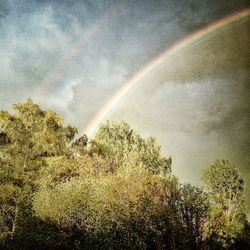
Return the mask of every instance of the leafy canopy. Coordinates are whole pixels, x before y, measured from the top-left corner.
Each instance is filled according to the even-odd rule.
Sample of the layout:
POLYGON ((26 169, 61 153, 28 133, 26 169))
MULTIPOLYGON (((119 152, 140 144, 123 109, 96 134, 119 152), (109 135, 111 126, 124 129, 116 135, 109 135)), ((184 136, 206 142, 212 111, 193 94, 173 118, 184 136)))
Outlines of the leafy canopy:
MULTIPOLYGON (((171 158, 163 157, 159 146, 153 137, 144 139, 126 123, 108 122, 101 125, 94 139, 89 144, 86 135, 70 143, 77 131, 75 127, 63 125, 63 117, 50 110, 43 110, 29 98, 26 102, 13 105, 14 114, 0 110, 0 248, 7 249, 146 249, 202 249, 235 247, 242 237, 248 238, 242 233, 246 220, 245 211, 245 186, 239 171, 228 160, 216 160, 202 175, 208 191, 188 184, 180 184, 177 179, 171 172, 171 158)), ((242 249, 249 249, 243 241, 242 249)))
POLYGON ((0 199, 0 207, 4 220, 3 224, 12 231, 14 235, 20 211, 21 206, 25 206, 31 202, 31 196, 35 188, 39 171, 38 170, 45 165, 44 158, 64 154, 67 150, 67 145, 73 138, 77 131, 75 127, 63 125, 63 118, 50 109, 42 110, 38 104, 34 104, 30 98, 26 102, 13 105, 14 113, 12 114, 6 111, 0 111, 0 199))
POLYGON ((209 191, 209 195, 211 202, 209 223, 207 225, 207 236, 216 235, 218 241, 222 243, 223 247, 227 247, 234 242, 234 241, 241 233, 245 225, 246 221, 246 207, 245 200, 246 190, 244 182, 242 177, 238 169, 236 168, 227 160, 221 159, 223 160, 217 160, 207 169, 203 171, 203 176, 202 178, 207 187, 209 191))
POLYGON ((107 121, 107 122, 101 125, 94 138, 91 143, 100 153, 108 155, 112 159, 119 164, 129 167, 134 166, 143 166, 150 170, 153 173, 165 173, 171 171, 171 167, 172 159, 170 158, 162 157, 161 153, 161 149, 160 145, 156 142, 155 138, 151 137, 146 139, 142 138, 139 134, 132 129, 130 127, 127 123, 123 122, 120 123, 107 121))

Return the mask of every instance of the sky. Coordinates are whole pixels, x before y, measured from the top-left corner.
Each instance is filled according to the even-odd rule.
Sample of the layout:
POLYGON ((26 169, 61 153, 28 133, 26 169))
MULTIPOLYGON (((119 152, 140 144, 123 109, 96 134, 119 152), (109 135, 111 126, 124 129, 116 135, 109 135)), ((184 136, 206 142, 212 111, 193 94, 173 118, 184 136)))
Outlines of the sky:
MULTIPOLYGON (((133 75, 168 48, 187 36, 221 19, 250 7, 248 0, 164 0, 115 0, 0 0, 0 109, 10 109, 13 103, 22 102, 29 97, 40 103, 42 107, 51 108, 64 115, 66 122, 77 126, 80 134, 98 111, 133 75)), ((135 86, 108 115, 107 119, 124 120, 145 136, 154 135, 162 146, 163 153, 173 156, 173 171, 179 175, 181 180, 199 184, 201 169, 208 167, 210 163, 218 157, 228 158, 241 169, 250 189, 249 152, 249 87, 249 38, 249 19, 226 27, 212 34, 180 51, 170 60, 166 61, 135 86)))

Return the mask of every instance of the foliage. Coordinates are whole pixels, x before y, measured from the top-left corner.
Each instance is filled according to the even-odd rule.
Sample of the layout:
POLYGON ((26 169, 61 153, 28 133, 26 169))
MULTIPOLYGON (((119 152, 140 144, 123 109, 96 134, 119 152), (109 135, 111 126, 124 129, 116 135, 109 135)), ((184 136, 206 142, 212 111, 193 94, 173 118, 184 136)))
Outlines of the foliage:
POLYGON ((43 110, 29 99, 24 103, 14 105, 14 115, 0 110, 0 249, 7 249, 200 249, 249 249, 249 225, 246 220, 245 199, 246 190, 243 180, 238 170, 226 160, 218 160, 205 171, 203 176, 208 192, 199 187, 180 183, 177 177, 171 173, 171 159, 161 156, 160 147, 153 137, 144 139, 124 122, 107 122, 101 125, 94 139, 89 142, 87 136, 83 135, 70 144, 77 130, 70 125, 64 126, 62 117, 51 110, 43 110))
POLYGON ((13 104, 14 114, 4 111, 0 111, 0 150, 0 207, 4 219, 1 220, 4 225, 1 232, 10 231, 13 239, 18 224, 20 209, 24 203, 30 203, 32 194, 35 189, 35 182, 38 176, 38 169, 43 166, 45 162, 43 158, 64 154, 67 149, 67 145, 73 138, 77 131, 75 127, 69 126, 63 126, 63 121, 62 117, 51 110, 42 110, 38 104, 34 104, 30 98, 25 103, 13 104))
POLYGON ((113 171, 100 171, 99 175, 92 171, 93 166, 82 165, 82 168, 88 173, 93 173, 87 175, 85 174, 76 179, 74 178, 61 183, 49 190, 45 189, 39 191, 34 198, 33 207, 38 217, 54 221, 63 227, 77 227, 78 229, 98 236, 99 242, 103 240, 107 246, 114 248, 123 248, 126 246, 130 248, 146 248, 150 246, 153 248, 172 248, 199 249, 202 245, 203 228, 207 218, 207 213, 208 203, 206 194, 199 188, 188 185, 178 185, 177 179, 171 174, 167 174, 163 179, 161 175, 152 174, 149 170, 144 168, 132 167, 134 168, 121 167, 113 171), (91 171, 86 171, 87 167, 91 171))
POLYGON ((197 249, 195 248, 201 249, 203 245, 204 226, 208 221, 208 213, 209 203, 207 195, 201 188, 193 186, 189 184, 180 184, 178 192, 177 207, 178 221, 179 219, 182 226, 180 233, 182 239, 183 245, 182 247, 188 249, 197 249))
POLYGON ((171 171, 171 165, 172 161, 171 158, 162 157, 161 155, 160 146, 152 136, 146 139, 142 138, 139 134, 129 127, 128 123, 122 122, 120 123, 107 121, 107 122, 101 125, 94 138, 91 143, 94 148, 100 153, 108 155, 111 158, 118 164, 123 165, 128 167, 135 166, 143 166, 149 169, 153 173, 160 173, 160 172, 164 174, 171 171))
POLYGON ((91 232, 95 235, 99 235, 109 246, 118 247, 123 247, 129 244, 131 248, 134 246, 145 249, 149 234, 156 239, 160 238, 161 232, 158 223, 163 216, 171 225, 171 209, 169 206, 169 198, 173 188, 177 188, 176 180, 173 176, 169 176, 164 180, 158 175, 153 175, 147 170, 143 168, 134 168, 128 169, 123 167, 114 172, 110 172, 107 174, 101 174, 99 178, 95 176, 76 179, 71 179, 65 182, 60 183, 56 187, 49 190, 42 189, 35 195, 33 205, 34 210, 40 218, 52 220, 64 227, 71 227, 75 226, 79 229, 84 231, 91 232))
POLYGON ((208 237, 213 236, 219 244, 220 244, 224 247, 227 247, 233 244, 235 240, 242 232, 245 226, 246 222, 246 217, 245 213, 246 211, 245 198, 246 190, 244 182, 238 169, 237 169, 227 160, 216 160, 210 167, 203 172, 203 179, 209 191, 209 196, 211 200, 211 205, 209 210, 209 214, 210 218, 207 224, 206 229, 206 233, 208 237))

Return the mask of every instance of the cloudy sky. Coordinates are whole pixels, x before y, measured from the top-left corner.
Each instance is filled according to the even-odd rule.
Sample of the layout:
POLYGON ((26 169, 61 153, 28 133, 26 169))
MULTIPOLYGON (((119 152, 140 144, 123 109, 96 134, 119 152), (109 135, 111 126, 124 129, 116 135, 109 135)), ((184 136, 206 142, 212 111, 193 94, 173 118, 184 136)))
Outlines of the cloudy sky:
MULTIPOLYGON (((66 122, 76 125, 81 132, 107 100, 134 74, 154 58, 183 38, 225 17, 239 12, 249 7, 248 0, 154 0, 0 0, 0 109, 10 109, 11 105, 30 97, 45 107, 49 107, 64 115, 66 122)), ((156 136, 162 147, 164 153, 172 155, 174 160, 173 170, 184 180, 198 183, 202 168, 207 167, 216 157, 226 157, 241 168, 249 185, 250 181, 249 164, 249 83, 249 17, 239 22, 229 25, 180 51, 170 60, 165 62, 127 94, 108 116, 109 119, 126 120, 142 134, 156 136)))

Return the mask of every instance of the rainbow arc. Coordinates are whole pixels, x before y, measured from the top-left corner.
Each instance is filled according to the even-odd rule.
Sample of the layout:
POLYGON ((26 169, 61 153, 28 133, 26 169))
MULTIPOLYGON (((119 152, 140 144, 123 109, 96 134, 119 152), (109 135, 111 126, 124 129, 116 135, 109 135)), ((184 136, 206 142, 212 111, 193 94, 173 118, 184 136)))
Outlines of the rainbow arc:
POLYGON ((98 126, 119 101, 129 92, 132 88, 157 67, 167 60, 169 60, 171 57, 185 48, 192 45, 193 43, 226 26, 239 21, 246 18, 250 16, 250 8, 229 16, 217 21, 202 29, 188 36, 174 44, 173 46, 167 49, 159 56, 155 58, 147 64, 140 70, 136 73, 126 82, 122 86, 107 102, 98 112, 90 122, 84 129, 82 133, 91 136, 98 126))

